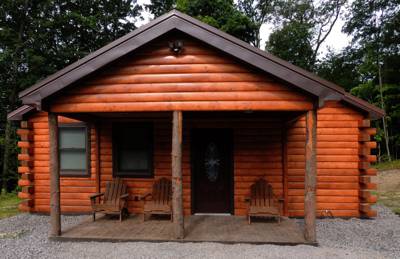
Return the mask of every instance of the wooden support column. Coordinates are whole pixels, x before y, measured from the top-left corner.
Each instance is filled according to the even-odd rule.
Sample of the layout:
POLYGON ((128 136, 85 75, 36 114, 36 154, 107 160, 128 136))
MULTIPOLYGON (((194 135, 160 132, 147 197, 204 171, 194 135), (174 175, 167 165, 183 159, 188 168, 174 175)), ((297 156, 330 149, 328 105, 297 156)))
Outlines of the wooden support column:
POLYGON ((96 164, 95 168, 96 172, 96 193, 100 193, 101 191, 101 179, 100 172, 101 174, 100 161, 101 157, 100 152, 100 126, 98 122, 96 122, 95 125, 95 133, 96 139, 95 143, 96 155, 96 164))
POLYGON ((182 166, 182 111, 173 111, 172 134, 172 191, 173 189, 172 196, 173 218, 175 237, 178 239, 184 239, 184 227, 183 204, 183 199, 182 166))
POLYGON ((287 147, 287 128, 286 123, 283 123, 282 128, 282 135, 281 139, 282 151, 282 165, 283 179, 282 177, 283 183, 283 196, 282 194, 284 201, 283 208, 283 212, 285 216, 288 216, 288 168, 287 164, 288 160, 287 147))
POLYGON ((307 112, 306 117, 306 133, 305 154, 306 158, 305 173, 305 183, 304 206, 304 210, 305 228, 304 233, 305 239, 309 242, 316 242, 316 190, 317 168, 316 148, 317 134, 317 112, 315 109, 307 112))
POLYGON ((51 225, 50 236, 52 237, 61 236, 61 228, 60 205, 60 183, 59 162, 58 123, 56 114, 49 112, 48 115, 49 137, 50 145, 50 221, 51 225))

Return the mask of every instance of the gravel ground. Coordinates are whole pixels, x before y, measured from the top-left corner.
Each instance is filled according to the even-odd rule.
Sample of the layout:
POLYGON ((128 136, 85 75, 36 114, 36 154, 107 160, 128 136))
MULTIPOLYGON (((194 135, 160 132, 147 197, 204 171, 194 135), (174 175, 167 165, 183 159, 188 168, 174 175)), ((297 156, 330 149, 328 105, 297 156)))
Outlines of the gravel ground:
MULTIPOLYGON (((400 218, 385 207, 377 206, 378 216, 376 220, 342 219, 322 219, 317 222, 318 239, 320 246, 316 247, 301 245, 292 247, 288 246, 262 245, 247 245, 243 244, 227 245, 212 243, 146 243, 142 242, 132 243, 65 242, 48 241, 47 237, 49 224, 47 216, 22 214, 6 219, 0 220, 0 258, 202 258, 309 258, 400 258, 400 218)), ((76 224, 89 216, 64 216, 62 220, 63 227, 66 228, 76 224)), ((302 224, 302 220, 298 220, 298 224, 302 224)))

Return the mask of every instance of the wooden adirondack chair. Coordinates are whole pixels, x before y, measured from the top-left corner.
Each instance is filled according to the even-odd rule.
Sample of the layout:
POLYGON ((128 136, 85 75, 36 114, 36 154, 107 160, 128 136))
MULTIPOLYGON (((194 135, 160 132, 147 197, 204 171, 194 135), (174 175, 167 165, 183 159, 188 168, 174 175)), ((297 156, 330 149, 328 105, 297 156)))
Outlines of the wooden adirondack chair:
POLYGON ((106 189, 104 193, 98 193, 94 195, 90 196, 91 203, 93 216, 93 221, 95 221, 95 216, 96 212, 100 212, 106 214, 112 214, 119 215, 121 222, 122 220, 123 214, 128 215, 127 202, 129 194, 127 192, 127 187, 120 178, 115 178, 114 180, 106 183, 106 189))
POLYGON ((278 219, 278 223, 280 224, 282 212, 283 203, 283 199, 276 197, 273 192, 272 186, 265 180, 261 178, 251 185, 251 196, 245 200, 249 203, 248 212, 248 223, 251 224, 251 217, 275 217, 278 219))
POLYGON ((172 215, 172 187, 171 180, 165 178, 161 178, 154 183, 152 193, 149 193, 142 197, 143 202, 144 200, 143 221, 147 220, 146 219, 147 215, 170 215, 171 221, 173 220, 172 215))

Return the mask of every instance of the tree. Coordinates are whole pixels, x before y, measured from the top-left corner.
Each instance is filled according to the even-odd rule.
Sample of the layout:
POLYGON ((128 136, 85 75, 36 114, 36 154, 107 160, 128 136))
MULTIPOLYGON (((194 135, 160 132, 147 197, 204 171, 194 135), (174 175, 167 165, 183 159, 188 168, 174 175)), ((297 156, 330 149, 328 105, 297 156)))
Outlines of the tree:
POLYGON ((360 75, 359 68, 363 62, 362 58, 364 54, 359 51, 350 47, 347 47, 338 53, 328 50, 328 52, 317 65, 316 72, 320 77, 324 78, 329 81, 333 82, 349 91, 354 87, 359 85, 363 83, 363 79, 360 75))
MULTIPOLYGON (((384 88, 385 80, 382 69, 385 59, 391 56, 398 56, 400 48, 400 6, 398 0, 370 0, 366 1, 360 0, 356 0, 351 5, 350 11, 347 15, 346 23, 343 31, 353 36, 353 44, 357 45, 359 49, 365 53, 365 59, 369 61, 372 76, 370 80, 379 86, 379 104, 383 110, 387 110, 385 103, 384 88)), ((384 134, 385 146, 387 154, 388 160, 391 161, 391 153, 389 131, 387 123, 387 118, 385 115, 382 119, 382 123, 384 134)))
POLYGON ((266 45, 266 50, 275 55, 291 63, 301 67, 305 69, 312 70, 312 62, 313 50, 311 44, 312 37, 309 24, 303 24, 295 21, 287 24, 281 29, 276 31, 272 33, 269 37, 268 43, 266 45))
POLYGON ((243 12, 246 16, 250 18, 254 24, 256 28, 255 33, 255 37, 253 42, 249 43, 256 47, 260 49, 261 39, 260 30, 262 25, 268 21, 271 17, 273 6, 274 0, 269 1, 257 0, 238 0, 238 6, 239 10, 243 12))
POLYGON ((30 1, 26 0, 1 0, 0 5, 0 102, 5 109, 0 120, 1 129, 0 133, 4 143, 1 184, 0 188, 11 190, 16 182, 16 146, 15 129, 11 122, 7 122, 6 114, 18 106, 17 93, 35 82, 75 61, 111 41, 127 33, 135 28, 134 21, 139 15, 140 8, 134 0, 97 0, 89 1, 77 0, 71 1, 57 0, 30 1))
POLYGON ((156 17, 174 8, 223 31, 249 43, 255 41, 257 28, 254 22, 247 16, 236 8, 233 0, 184 0, 166 1, 152 0, 150 4, 145 7, 156 17))
POLYGON ((292 0, 288 1, 278 0, 274 2, 274 24, 276 29, 271 34, 265 48, 271 52, 271 53, 283 58, 293 56, 292 60, 289 61, 306 69, 311 70, 315 70, 318 56, 321 46, 331 32, 333 27, 336 23, 341 13, 342 8, 345 4, 345 0, 337 0, 333 1, 327 0, 318 1, 308 0, 292 0), (285 44, 281 45, 284 41, 289 41, 285 44), (289 50, 287 48, 288 44, 291 46, 289 50))
POLYGON ((155 16, 153 17, 158 17, 170 11, 175 8, 176 4, 176 0, 151 0, 151 3, 145 5, 146 9, 152 14, 155 16))

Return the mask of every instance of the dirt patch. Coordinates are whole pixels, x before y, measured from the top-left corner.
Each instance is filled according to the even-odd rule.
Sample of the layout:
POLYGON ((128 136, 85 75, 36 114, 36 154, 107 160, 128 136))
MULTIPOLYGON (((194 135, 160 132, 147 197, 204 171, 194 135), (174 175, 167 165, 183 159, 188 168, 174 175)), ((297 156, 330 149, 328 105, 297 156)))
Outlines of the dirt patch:
POLYGON ((392 170, 380 171, 374 180, 378 185, 377 196, 378 194, 378 203, 382 204, 392 209, 395 213, 400 215, 400 169, 396 169, 392 170))

